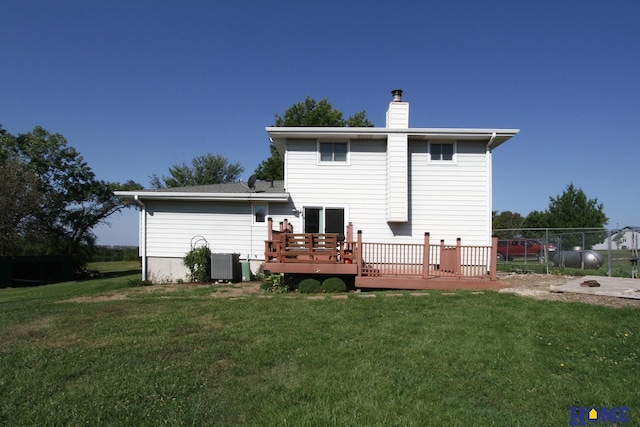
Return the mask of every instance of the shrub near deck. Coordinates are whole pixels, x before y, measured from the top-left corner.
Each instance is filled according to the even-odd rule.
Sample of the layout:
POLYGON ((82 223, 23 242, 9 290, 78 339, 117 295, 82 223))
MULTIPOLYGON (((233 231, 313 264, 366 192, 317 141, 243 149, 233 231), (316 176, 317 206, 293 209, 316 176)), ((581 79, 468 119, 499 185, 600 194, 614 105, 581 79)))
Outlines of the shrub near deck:
POLYGON ((299 293, 317 293, 321 292, 321 282, 312 278, 302 279, 298 286, 299 293))
POLYGON ((322 282, 321 289, 324 292, 330 293, 339 292, 346 292, 347 288, 345 283, 342 279, 335 277, 330 278, 326 279, 322 282))

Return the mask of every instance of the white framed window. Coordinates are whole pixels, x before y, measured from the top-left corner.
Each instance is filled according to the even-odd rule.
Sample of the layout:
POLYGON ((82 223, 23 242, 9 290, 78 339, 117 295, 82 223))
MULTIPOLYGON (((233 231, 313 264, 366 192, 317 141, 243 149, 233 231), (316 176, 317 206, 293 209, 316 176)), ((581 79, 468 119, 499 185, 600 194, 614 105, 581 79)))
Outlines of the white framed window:
POLYGON ((429 162, 440 163, 455 163, 456 159, 456 142, 445 142, 433 141, 429 143, 429 162))
POLYGON ((266 224, 266 219, 268 215, 268 203, 252 203, 252 210, 253 224, 266 224))
POLYGON ((343 141, 334 142, 324 141, 318 141, 318 163, 344 164, 348 164, 349 160, 349 142, 343 141))

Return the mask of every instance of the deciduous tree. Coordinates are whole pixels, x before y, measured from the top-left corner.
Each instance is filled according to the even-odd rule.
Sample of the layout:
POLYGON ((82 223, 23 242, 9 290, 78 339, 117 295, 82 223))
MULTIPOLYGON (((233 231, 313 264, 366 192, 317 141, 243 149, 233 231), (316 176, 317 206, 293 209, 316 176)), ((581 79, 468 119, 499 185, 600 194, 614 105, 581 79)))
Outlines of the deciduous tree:
MULTIPOLYGON (((604 212, 604 206, 595 198, 588 198, 582 189, 578 188, 571 182, 561 194, 550 198, 550 202, 548 207, 544 212, 534 211, 529 214, 524 222, 524 226, 530 228, 538 227, 576 229, 599 228, 603 229, 608 220, 604 212)), ((596 244, 602 242, 606 236, 606 233, 590 232, 584 234, 584 244, 587 249, 596 244)), ((582 246, 583 242, 583 233, 565 233, 563 247, 582 246)))
MULTIPOLYGON (((24 216, 12 236, 13 243, 10 249, 12 255, 25 254, 35 255, 58 254, 71 254, 77 266, 87 261, 87 255, 95 245, 95 236, 92 231, 95 226, 106 221, 107 217, 131 203, 113 196, 113 190, 141 188, 139 184, 130 181, 124 184, 106 182, 97 179, 89 166, 75 149, 69 145, 63 135, 51 133, 37 125, 31 132, 14 137, 5 132, 2 136, 0 156, 4 173, 13 178, 13 183, 3 187, 5 197, 37 201, 29 204, 29 215, 24 216), (17 171, 13 165, 20 165, 21 171, 17 171)), ((18 214, 14 212, 13 217, 2 217, 2 227, 10 227, 18 214)))
POLYGON ((225 158, 219 155, 208 154, 196 157, 191 161, 191 165, 184 164, 175 164, 169 168, 169 176, 165 176, 159 177, 155 174, 151 176, 151 187, 156 188, 181 187, 234 182, 238 180, 244 169, 239 163, 231 163, 225 158))
POLYGON ((522 232, 520 231, 525 218, 520 214, 516 212, 506 211, 501 212, 493 211, 493 219, 492 223, 493 227, 493 232, 501 239, 508 239, 512 238, 517 234, 522 232))

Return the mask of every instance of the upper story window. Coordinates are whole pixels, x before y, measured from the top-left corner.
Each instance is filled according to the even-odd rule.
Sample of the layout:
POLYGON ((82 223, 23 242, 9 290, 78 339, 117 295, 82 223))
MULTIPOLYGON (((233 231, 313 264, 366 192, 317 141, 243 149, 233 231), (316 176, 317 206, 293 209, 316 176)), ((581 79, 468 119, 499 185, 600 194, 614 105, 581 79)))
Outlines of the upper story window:
POLYGON ((453 161, 454 159, 455 147, 454 143, 430 143, 429 145, 430 161, 453 161))
POLYGON ((319 144, 320 162, 348 162, 348 142, 320 142, 319 144))

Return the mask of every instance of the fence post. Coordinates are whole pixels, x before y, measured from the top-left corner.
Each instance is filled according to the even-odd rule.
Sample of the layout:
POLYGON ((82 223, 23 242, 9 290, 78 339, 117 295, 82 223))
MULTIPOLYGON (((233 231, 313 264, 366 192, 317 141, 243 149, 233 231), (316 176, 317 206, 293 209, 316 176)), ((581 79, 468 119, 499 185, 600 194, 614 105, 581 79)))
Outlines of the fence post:
POLYGON ((493 281, 497 280, 497 249, 498 237, 495 235, 493 235, 491 240, 490 261, 490 280, 493 281))
POLYGON ((463 275, 462 273, 461 246, 461 239, 459 236, 456 240, 456 269, 455 273, 458 275, 463 275))
POLYGON ((430 233, 425 231, 424 235, 424 239, 423 260, 423 278, 428 278, 429 274, 429 265, 430 233))
POLYGON ((358 230, 357 233, 357 246, 356 250, 357 266, 357 276, 362 276, 363 260, 362 239, 362 230, 358 230))

